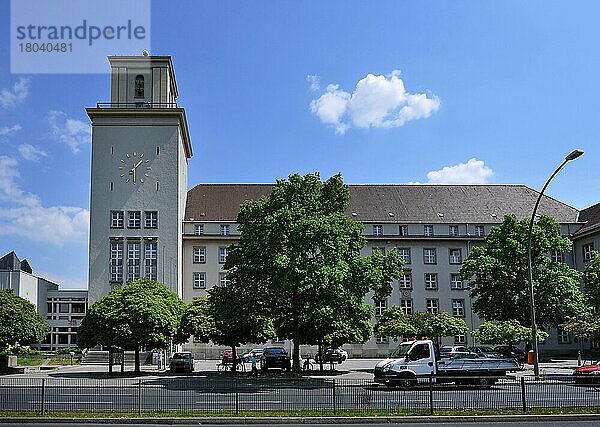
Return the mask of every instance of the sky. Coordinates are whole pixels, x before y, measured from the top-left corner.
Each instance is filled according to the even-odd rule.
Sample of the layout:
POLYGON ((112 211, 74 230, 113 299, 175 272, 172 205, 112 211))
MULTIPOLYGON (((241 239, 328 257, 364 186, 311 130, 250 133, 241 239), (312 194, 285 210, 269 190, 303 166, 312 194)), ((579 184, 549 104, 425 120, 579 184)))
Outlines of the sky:
MULTIPOLYGON (((600 122, 597 103, 600 96, 599 2, 589 1, 451 1, 231 1, 151 1, 151 55, 172 55, 179 92, 178 104, 186 109, 194 155, 189 162, 188 187, 203 183, 270 183, 294 173, 320 172, 323 178, 340 172, 348 183, 517 183, 540 189, 549 175, 572 149, 582 148, 586 155, 563 168, 546 193, 579 209, 600 202, 600 122)), ((30 261, 35 273, 69 288, 87 288, 87 274, 91 139, 90 122, 83 108, 110 100, 110 68, 107 60, 104 73, 11 73, 10 40, 10 1, 0 0, 0 256, 13 250, 30 261)))

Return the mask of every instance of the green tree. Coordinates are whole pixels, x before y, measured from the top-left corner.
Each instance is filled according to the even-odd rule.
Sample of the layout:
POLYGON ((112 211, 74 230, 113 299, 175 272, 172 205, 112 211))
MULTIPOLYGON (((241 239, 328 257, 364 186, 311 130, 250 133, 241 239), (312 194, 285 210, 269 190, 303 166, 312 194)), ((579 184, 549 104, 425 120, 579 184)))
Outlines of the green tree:
MULTIPOLYGON (((498 323, 486 322, 480 325, 477 329, 473 330, 472 334, 474 341, 484 344, 506 344, 511 347, 522 342, 530 343, 532 338, 532 332, 531 328, 524 327, 516 320, 497 322, 498 323)), ((537 335, 538 341, 543 341, 548 337, 548 333, 539 330, 537 335)))
POLYGON ((5 350, 9 345, 13 345, 17 342, 22 345, 34 344, 43 341, 51 329, 44 319, 36 311, 35 306, 28 301, 20 297, 14 295, 12 290, 8 289, 0 290, 0 350, 5 350))
POLYGON ((140 372, 139 350, 141 346, 146 345, 155 348, 166 348, 171 338, 175 336, 182 316, 185 309, 185 303, 173 292, 164 285, 155 281, 146 279, 139 279, 112 291, 107 295, 91 305, 78 330, 77 337, 78 346, 82 348, 89 348, 97 345, 122 347, 124 350, 135 350, 135 371, 140 372))
POLYGON ((318 174, 290 175, 288 181, 278 180, 269 196, 242 204, 237 220, 241 234, 239 242, 229 253, 225 267, 235 295, 249 288, 256 297, 256 310, 264 316, 272 319, 278 337, 293 340, 294 369, 299 369, 299 344, 316 344, 320 339, 341 342, 348 340, 364 341, 370 336, 368 323, 372 315, 372 309, 364 300, 364 295, 372 290, 377 298, 391 294, 391 280, 401 274, 402 260, 396 251, 367 257, 359 255, 366 242, 361 224, 347 216, 349 192, 340 175, 333 176, 325 182, 321 181, 318 174))
MULTIPOLYGON (((461 275, 464 280, 471 280, 471 295, 474 312, 486 320, 505 321, 516 319, 520 324, 530 326, 530 307, 528 263, 527 251, 529 219, 518 220, 515 215, 507 215, 501 225, 493 228, 486 239, 486 245, 475 247, 462 266, 461 275)), ((571 244, 569 239, 561 237, 559 224, 550 217, 542 216, 533 228, 532 239, 532 260, 537 321, 541 324, 555 327, 562 323, 568 316, 575 316, 586 312, 585 298, 579 287, 581 274, 564 263, 552 261, 548 255, 554 251, 561 253, 570 252, 571 244)))
MULTIPOLYGON (((231 347, 233 361, 237 361, 237 354, 236 347, 243 343, 263 343, 270 339, 274 339, 276 335, 271 320, 260 307, 261 302, 252 291, 252 287, 216 286, 209 290, 209 311, 214 323, 214 328, 209 337, 214 343, 231 347)), ((236 371, 236 363, 232 363, 232 371, 236 371)))
POLYGON ((583 275, 584 290, 588 300, 589 305, 592 307, 600 308, 600 252, 597 252, 591 261, 586 264, 585 271, 583 275))
POLYGON ((435 314, 424 312, 418 312, 408 315, 403 312, 401 308, 396 305, 385 310, 378 322, 376 326, 376 333, 381 336, 400 337, 414 337, 418 338, 427 337, 435 340, 442 337, 459 335, 469 331, 464 319, 456 318, 445 312, 435 314))
POLYGON ((177 343, 186 343, 192 335, 195 339, 201 342, 208 343, 210 339, 216 332, 215 321, 212 315, 211 305, 209 299, 204 296, 199 298, 194 298, 191 303, 187 305, 181 319, 174 341, 177 343))

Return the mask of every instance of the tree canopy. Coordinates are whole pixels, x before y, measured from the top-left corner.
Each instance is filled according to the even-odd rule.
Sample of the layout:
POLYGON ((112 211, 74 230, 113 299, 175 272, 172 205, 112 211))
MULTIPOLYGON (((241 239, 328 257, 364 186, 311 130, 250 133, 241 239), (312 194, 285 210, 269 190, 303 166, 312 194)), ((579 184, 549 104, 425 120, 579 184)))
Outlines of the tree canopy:
POLYGON ((82 348, 94 347, 98 344, 111 347, 121 347, 126 350, 134 350, 136 355, 135 370, 139 372, 139 347, 145 345, 155 348, 166 348, 171 337, 175 337, 180 321, 185 309, 185 303, 173 292, 164 285, 155 281, 147 279, 138 279, 112 291, 108 294, 91 305, 78 330, 77 339, 78 346, 82 348))
POLYGON ((395 250, 385 255, 361 256, 360 251, 366 244, 362 224, 347 215, 349 192, 340 175, 336 175, 322 183, 318 174, 296 175, 277 181, 270 195, 257 200, 243 202, 237 220, 241 234, 239 242, 230 252, 225 265, 233 298, 229 303, 241 301, 235 295, 250 298, 255 304, 254 310, 262 316, 271 319, 278 338, 293 339, 294 349, 293 354, 295 370, 299 367, 299 344, 314 344, 326 339, 339 344, 350 341, 364 341, 371 336, 372 307, 365 303, 364 296, 370 291, 382 297, 391 293, 391 280, 401 274, 402 259, 395 250))
MULTIPOLYGON (((530 343, 532 339, 532 330, 519 324, 516 320, 497 322, 498 323, 486 322, 482 324, 476 329, 472 333, 474 341, 484 344, 506 344, 510 346, 518 344, 522 342, 530 343)), ((539 341, 544 341, 549 335, 544 331, 538 331, 537 336, 539 341)))
POLYGON ((400 337, 408 338, 413 337, 419 338, 426 337, 433 339, 462 334, 468 331, 468 327, 462 318, 456 318, 445 312, 434 314, 426 312, 416 312, 412 314, 405 314, 400 307, 394 306, 385 310, 378 322, 376 326, 376 333, 381 336, 400 337))
POLYGON ((204 296, 199 298, 194 298, 186 307, 180 322, 175 339, 175 343, 185 343, 189 340, 190 336, 201 342, 208 343, 211 338, 216 332, 215 323, 212 313, 210 301, 204 296))
POLYGON ((584 290, 590 306, 600 309, 600 253, 595 253, 593 259, 587 263, 583 276, 584 290))
POLYGON ((0 350, 6 349, 9 345, 13 345, 17 342, 22 345, 34 344, 43 341, 51 329, 44 319, 37 312, 34 305, 22 298, 14 295, 12 290, 8 289, 0 290, 0 350))
MULTIPOLYGON (((514 215, 507 215, 501 225, 493 228, 487 237, 485 246, 476 246, 461 267, 461 275, 464 280, 471 280, 471 295, 474 312, 486 320, 505 321, 516 319, 521 325, 530 326, 530 307, 528 263, 527 253, 529 220, 525 219, 520 220, 514 215)), ((564 263, 551 260, 549 256, 552 252, 565 253, 571 250, 571 241, 560 236, 560 225, 550 217, 542 216, 533 228, 532 239, 532 261, 537 320, 540 324, 557 327, 569 316, 579 315, 586 312, 585 298, 579 287, 581 274, 564 263)))

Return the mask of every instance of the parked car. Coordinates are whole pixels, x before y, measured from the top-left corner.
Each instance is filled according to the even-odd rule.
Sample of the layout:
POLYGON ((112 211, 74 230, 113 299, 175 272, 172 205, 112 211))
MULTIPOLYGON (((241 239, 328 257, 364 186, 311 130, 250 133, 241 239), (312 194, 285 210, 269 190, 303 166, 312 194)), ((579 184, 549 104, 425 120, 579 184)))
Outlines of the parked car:
POLYGON ((475 353, 470 351, 467 347, 463 346, 443 346, 439 348, 439 353, 441 358, 475 358, 479 356, 475 353))
POLYGON ((265 371, 272 368, 278 368, 287 370, 291 370, 291 360, 287 352, 284 348, 280 347, 266 347, 263 351, 260 361, 261 361, 261 369, 265 371))
POLYGON ((517 347, 505 345, 498 345, 494 347, 494 351, 498 352, 505 358, 512 358, 516 359, 520 361, 526 361, 526 353, 522 350, 517 347))
POLYGON ((253 355, 257 361, 260 360, 264 350, 263 348, 255 348, 243 354, 240 358, 244 363, 250 363, 252 360, 253 355))
MULTIPOLYGON (((233 357, 233 351, 231 350, 226 350, 221 353, 221 362, 223 365, 230 364, 232 363, 233 357)), ((236 353, 237 355, 237 359, 238 363, 241 363, 241 359, 240 355, 236 353)))
POLYGON ((583 366, 576 368, 573 374, 574 382, 578 384, 595 383, 600 382, 600 360, 594 364, 583 366))
MULTIPOLYGON (((336 363, 340 364, 348 358, 348 352, 340 348, 328 348, 323 354, 323 363, 336 363)), ((321 358, 319 352, 315 356, 315 360, 318 364, 321 358)))
POLYGON ((191 352, 177 352, 173 354, 170 363, 169 368, 171 372, 181 371, 186 372, 194 372, 194 361, 193 356, 191 352))
POLYGON ((468 349, 472 352, 476 353, 479 357, 494 358, 501 358, 503 357, 501 353, 488 346, 475 346, 468 349))

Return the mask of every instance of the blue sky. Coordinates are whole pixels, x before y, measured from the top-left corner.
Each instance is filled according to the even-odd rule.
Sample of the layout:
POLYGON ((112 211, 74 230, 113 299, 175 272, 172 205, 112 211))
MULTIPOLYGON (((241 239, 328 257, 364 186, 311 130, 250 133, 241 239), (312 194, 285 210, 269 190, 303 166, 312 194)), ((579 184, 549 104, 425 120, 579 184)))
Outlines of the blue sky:
MULTIPOLYGON (((598 2, 508 1, 497 2, 349 1, 201 1, 152 1, 151 54, 172 55, 180 92, 179 105, 186 107, 194 151, 189 170, 189 185, 216 182, 270 182, 296 172, 320 171, 324 177, 341 171, 347 183, 467 182, 520 183, 539 189, 551 171, 572 148, 582 148, 587 153, 560 173, 547 193, 580 209, 600 201, 599 134, 598 108, 600 64, 598 2)), ((9 48, 9 1, 0 2, 0 159, 0 253, 15 250, 20 257, 29 259, 35 271, 70 287, 86 287, 90 157, 89 122, 83 108, 109 99, 109 65, 105 74, 11 74, 9 48)))

